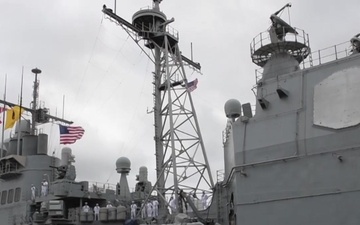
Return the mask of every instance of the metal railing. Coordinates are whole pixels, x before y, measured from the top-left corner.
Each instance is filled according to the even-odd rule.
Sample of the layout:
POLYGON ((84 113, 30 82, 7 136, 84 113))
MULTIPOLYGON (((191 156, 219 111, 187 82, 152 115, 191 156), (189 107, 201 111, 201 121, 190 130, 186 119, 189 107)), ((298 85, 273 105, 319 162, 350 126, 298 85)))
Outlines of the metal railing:
MULTIPOLYGON (((165 30, 165 32, 177 39, 178 41, 179 37, 179 32, 174 28, 169 25, 166 25, 165 30)), ((150 32, 155 32, 153 33, 159 32, 158 28, 157 28, 151 24, 142 24, 141 30, 143 31, 150 32)), ((152 11, 153 9, 149 6, 145 7, 140 8, 140 10, 147 10, 152 11)), ((160 11, 162 14, 164 13, 160 11)))
POLYGON ((110 190, 114 190, 115 192, 116 188, 116 184, 104 183, 99 182, 89 181, 89 192, 96 192, 105 193, 107 189, 110 190))
MULTIPOLYGON (((293 27, 297 33, 298 34, 286 33, 284 29, 283 33, 284 39, 278 42, 296 42, 304 44, 309 47, 309 39, 308 35, 304 30, 297 28, 293 27)), ((271 40, 269 30, 262 32, 253 38, 252 42, 250 43, 250 47, 251 55, 253 55, 255 51, 264 46, 272 43, 271 40)))
MULTIPOLYGON (((299 65, 301 69, 306 69, 315 66, 322 65, 322 64, 337 60, 349 56, 351 52, 351 43, 348 41, 342 43, 328 47, 326 48, 311 52, 307 58, 303 60, 303 62, 299 65)), ((261 79, 263 75, 263 68, 260 68, 255 70, 255 74, 256 84, 258 84, 261 79)))

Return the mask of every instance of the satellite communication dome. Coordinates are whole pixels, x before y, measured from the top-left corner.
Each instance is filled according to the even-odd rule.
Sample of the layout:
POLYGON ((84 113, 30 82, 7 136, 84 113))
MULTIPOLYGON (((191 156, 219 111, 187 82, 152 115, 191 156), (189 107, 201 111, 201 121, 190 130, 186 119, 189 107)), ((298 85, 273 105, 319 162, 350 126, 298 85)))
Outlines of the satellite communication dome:
POLYGON ((131 165, 131 164, 130 160, 126 157, 121 157, 117 159, 116 164, 116 169, 118 173, 125 172, 129 172, 131 168, 130 169, 131 165))
POLYGON ((225 113, 227 118, 236 118, 240 116, 241 116, 241 105, 239 101, 235 99, 231 99, 226 102, 224 107, 225 113))

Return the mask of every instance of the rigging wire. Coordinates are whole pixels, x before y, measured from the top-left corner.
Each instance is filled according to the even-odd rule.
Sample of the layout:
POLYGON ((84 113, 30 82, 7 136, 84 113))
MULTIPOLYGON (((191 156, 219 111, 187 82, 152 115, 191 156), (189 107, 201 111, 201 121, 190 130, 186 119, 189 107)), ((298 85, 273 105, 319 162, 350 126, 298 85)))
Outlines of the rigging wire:
MULTIPOLYGON (((145 92, 144 92, 146 81, 146 75, 148 71, 147 67, 146 69, 146 71, 144 74, 142 83, 141 88, 140 94, 136 101, 138 103, 145 92)), ((133 111, 135 112, 131 114, 132 116, 128 124, 128 129, 126 130, 130 130, 137 114, 136 112, 138 112, 138 108, 140 104, 135 104, 136 106, 133 111)), ((130 143, 134 143, 135 138, 137 133, 136 132, 140 130, 138 128, 135 133, 132 136, 129 142, 130 143)), ((111 170, 110 174, 107 180, 106 179, 106 183, 108 183, 114 173, 114 170, 111 170)), ((122 143, 121 147, 119 151, 121 152, 125 152, 123 150, 125 146, 125 142, 122 142, 122 143)), ((135 143, 135 145, 130 149, 134 149, 137 145, 137 143, 135 143)), ((145 114, 143 114, 143 117, 147 115, 145 114)), ((150 60, 151 59, 148 59, 148 63, 150 60)))
MULTIPOLYGON (((122 46, 120 48, 116 53, 111 62, 105 70, 102 71, 104 71, 103 75, 102 73, 102 78, 97 84, 94 89, 94 90, 98 90, 99 86, 103 83, 106 77, 108 76, 110 69, 122 51, 124 47, 127 42, 124 42, 122 46)), ((93 92, 91 96, 89 96, 89 98, 85 101, 87 102, 91 99, 92 99, 96 92, 93 92)), ((121 84, 123 80, 122 78, 119 82, 119 86, 118 84, 117 89, 121 84)), ((101 68, 96 66, 98 69, 102 70, 102 69, 101 68)), ((94 66, 96 65, 92 64, 91 63, 91 62, 88 63, 94 66)), ((86 109, 84 106, 83 111, 86 109)), ((123 55, 122 53, 121 55, 123 55)))
MULTIPOLYGON (((96 87, 91 89, 97 90, 99 86, 103 83, 105 79, 108 75, 110 71, 111 66, 112 67, 119 55, 122 55, 124 59, 134 66, 134 68, 137 63, 132 63, 124 53, 123 51, 125 46, 128 44, 129 37, 128 35, 126 39, 121 38, 117 35, 110 33, 113 35, 118 39, 120 39, 124 40, 124 41, 121 47, 117 50, 115 55, 105 70, 98 66, 94 63, 92 63, 93 55, 95 55, 94 51, 93 50, 91 58, 89 61, 87 67, 86 74, 88 71, 88 67, 91 65, 97 68, 98 69, 103 71, 102 79, 97 83, 96 87)), ((106 46, 108 46, 106 43, 99 38, 99 33, 97 39, 96 45, 98 41, 102 43, 106 46)), ((121 79, 120 79, 119 83, 114 90, 118 89, 118 88, 121 84, 122 83, 124 78, 123 78, 121 79)), ((97 92, 92 92, 92 95, 85 101, 89 101, 96 93, 97 92)), ((104 105, 107 101, 102 100, 103 104, 101 105, 104 105)), ((82 108, 82 112, 87 109, 86 108, 82 108)), ((106 30, 105 26, 103 29, 105 29, 106 30)), ((139 62, 141 59, 140 57, 139 62)), ((109 48, 111 48, 110 45, 109 48)))
POLYGON ((88 63, 83 74, 75 96, 75 98, 76 100, 78 96, 83 82, 89 66, 89 62, 90 62, 93 56, 94 51, 97 44, 99 35, 101 30, 104 17, 105 16, 103 16, 100 22, 100 23, 97 35, 91 52, 90 57, 88 61, 88 63))

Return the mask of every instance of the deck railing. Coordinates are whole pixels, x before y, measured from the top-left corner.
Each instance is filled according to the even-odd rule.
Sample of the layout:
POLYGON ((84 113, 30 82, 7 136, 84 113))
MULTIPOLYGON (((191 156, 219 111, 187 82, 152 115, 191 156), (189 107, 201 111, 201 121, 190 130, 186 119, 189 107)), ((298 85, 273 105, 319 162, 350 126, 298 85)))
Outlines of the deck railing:
MULTIPOLYGON (((347 41, 342 43, 328 47, 326 48, 311 52, 307 58, 302 61, 299 65, 301 69, 306 69, 311 67, 320 65, 346 57, 350 55, 352 47, 349 41, 347 41)), ((255 74, 256 84, 260 81, 263 75, 263 68, 260 68, 255 70, 255 74)))
POLYGON ((116 188, 116 184, 104 183, 99 182, 89 181, 89 191, 92 192, 96 192, 105 193, 107 189, 110 190, 114 190, 115 192, 116 188))

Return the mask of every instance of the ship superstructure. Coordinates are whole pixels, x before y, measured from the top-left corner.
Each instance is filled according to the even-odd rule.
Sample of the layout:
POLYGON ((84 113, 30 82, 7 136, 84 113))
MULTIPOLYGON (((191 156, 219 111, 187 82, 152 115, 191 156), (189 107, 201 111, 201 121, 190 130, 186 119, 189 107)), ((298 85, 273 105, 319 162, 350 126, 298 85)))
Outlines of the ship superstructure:
MULTIPOLYGON (((256 108, 254 116, 249 103, 241 105, 236 99, 229 100, 225 105, 226 115, 229 119, 224 135, 225 179, 223 185, 228 203, 223 223, 252 225, 265 224, 315 224, 319 225, 356 224, 360 219, 357 209, 360 205, 355 201, 360 195, 360 183, 357 177, 360 172, 359 161, 360 151, 359 130, 360 116, 360 103, 358 99, 360 79, 360 56, 358 52, 358 35, 354 36, 348 44, 352 48, 345 51, 335 48, 333 60, 322 62, 319 56, 316 66, 311 55, 321 55, 320 51, 311 54, 308 37, 305 32, 294 28, 277 16, 279 11, 270 16, 272 24, 268 31, 257 36, 251 44, 252 61, 261 67, 262 75, 257 79, 256 90, 256 108)), ((291 5, 287 4, 282 10, 291 5)))

